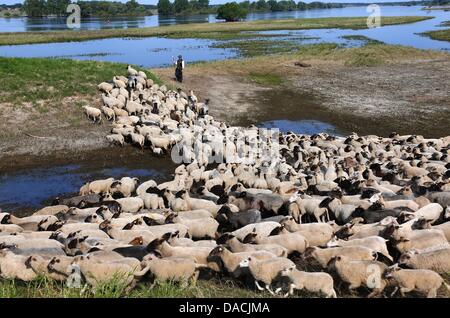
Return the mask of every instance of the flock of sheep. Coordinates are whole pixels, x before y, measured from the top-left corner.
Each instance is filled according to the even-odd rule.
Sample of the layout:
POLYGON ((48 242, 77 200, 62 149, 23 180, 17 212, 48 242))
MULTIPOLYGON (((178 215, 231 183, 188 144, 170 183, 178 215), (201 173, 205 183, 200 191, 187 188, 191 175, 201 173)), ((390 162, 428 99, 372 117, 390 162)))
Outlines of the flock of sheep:
MULTIPOLYGON (((173 180, 159 184, 151 180, 141 182, 136 178, 127 177, 92 181, 82 186, 78 197, 56 198, 54 204, 22 219, 8 213, 0 213, 0 277, 30 281, 40 274, 62 282, 78 273, 82 282, 93 286, 118 276, 132 289, 138 281, 176 281, 187 283, 215 276, 229 276, 249 287, 288 297, 300 289, 315 296, 335 297, 347 288, 354 295, 391 297, 411 292, 435 298, 441 285, 449 288, 440 275, 450 272, 450 137, 426 139, 421 136, 392 134, 388 138, 353 134, 345 138, 331 136, 323 133, 310 136, 289 133, 276 135, 279 149, 275 157, 259 155, 245 162, 230 162, 211 164, 201 155, 175 169, 173 180)), ((231 127, 209 116, 207 104, 199 102, 193 93, 175 92, 156 84, 143 73, 128 66, 128 77, 118 76, 98 86, 102 92, 103 108, 83 107, 88 117, 97 122, 102 122, 102 114, 114 123, 109 141, 122 145, 129 142, 158 154, 168 153, 179 139, 179 127, 204 134, 216 130, 231 130, 236 137, 244 127, 231 127)), ((212 150, 201 146, 200 155, 212 150)), ((243 145, 251 147, 254 140, 246 140, 243 145)), ((261 140, 256 127, 249 127, 257 133, 255 138, 261 140)))

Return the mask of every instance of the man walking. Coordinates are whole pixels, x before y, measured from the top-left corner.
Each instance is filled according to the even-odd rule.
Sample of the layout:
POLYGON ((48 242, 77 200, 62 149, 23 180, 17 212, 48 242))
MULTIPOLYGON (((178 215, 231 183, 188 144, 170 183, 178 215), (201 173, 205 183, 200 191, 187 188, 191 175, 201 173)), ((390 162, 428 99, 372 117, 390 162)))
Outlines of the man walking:
POLYGON ((179 54, 177 62, 176 60, 175 63, 176 67, 175 72, 175 76, 177 81, 181 83, 183 79, 183 72, 185 65, 185 63, 181 55, 180 56, 179 54))

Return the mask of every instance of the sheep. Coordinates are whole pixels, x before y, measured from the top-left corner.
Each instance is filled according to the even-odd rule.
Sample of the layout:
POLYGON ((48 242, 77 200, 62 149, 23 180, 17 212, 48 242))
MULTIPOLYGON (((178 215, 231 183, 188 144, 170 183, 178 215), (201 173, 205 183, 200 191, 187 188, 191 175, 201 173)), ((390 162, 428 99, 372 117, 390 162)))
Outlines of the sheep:
POLYGON ((443 248, 434 250, 420 253, 415 250, 411 250, 401 255, 398 261, 399 265, 404 265, 410 268, 417 269, 426 269, 433 270, 439 273, 445 273, 450 272, 450 248, 443 248))
POLYGON ((241 240, 243 240, 249 233, 254 232, 258 234, 263 237, 265 237, 269 236, 272 231, 276 228, 280 227, 280 223, 271 221, 266 221, 268 222, 263 222, 254 224, 250 224, 232 232, 230 233, 234 236, 241 240))
POLYGON ((32 280, 36 278, 37 276, 33 269, 27 267, 26 262, 28 257, 23 255, 17 255, 11 251, 3 248, 0 252, 0 277, 7 279, 16 279, 27 282, 32 280))
POLYGON ((163 257, 172 257, 193 258, 197 264, 208 265, 208 256, 213 248, 207 247, 201 247, 171 246, 166 241, 167 238, 162 238, 160 239, 156 239, 150 243, 149 248, 151 250, 157 250, 161 253, 163 257))
POLYGON ((100 125, 102 121, 101 114, 101 110, 100 110, 96 108, 85 105, 85 106, 81 107, 83 108, 85 113, 90 120, 92 116, 92 119, 94 123, 98 122, 100 125))
POLYGON ((333 278, 329 274, 320 272, 312 273, 297 270, 295 266, 291 266, 282 270, 279 276, 286 277, 290 280, 289 289, 288 293, 285 294, 285 298, 289 295, 293 295, 295 289, 300 290, 304 290, 315 293, 320 293, 324 295, 328 298, 337 298, 337 296, 333 286, 333 278))
POLYGON ((253 209, 245 211, 235 213, 231 211, 230 206, 224 205, 218 210, 218 215, 223 214, 226 216, 227 220, 231 225, 233 229, 237 229, 245 226, 250 224, 257 223, 261 221, 261 213, 259 210, 253 209))
POLYGON ((127 71, 129 76, 138 76, 139 74, 137 70, 131 67, 131 65, 127 65, 127 71))
POLYGON ((438 220, 441 216, 444 209, 443 208, 440 204, 436 203, 431 203, 414 212, 414 215, 418 218, 422 217, 428 220, 432 220, 431 223, 433 223, 438 220))
POLYGON ((178 223, 187 226, 188 230, 193 239, 214 238, 216 235, 219 224, 217 221, 212 218, 191 219, 183 217, 182 213, 174 217, 172 220, 174 223, 178 223))
POLYGON ((323 268, 327 268, 328 264, 332 258, 338 255, 344 255, 348 257, 352 260, 372 260, 376 257, 376 253, 370 249, 362 246, 348 246, 344 247, 325 248, 313 247, 308 247, 302 255, 303 260, 314 260, 323 268))
POLYGON ((383 277, 388 265, 372 260, 353 260, 347 256, 338 254, 331 259, 328 265, 328 270, 335 270, 340 279, 344 282, 348 283, 348 290, 352 290, 363 286, 373 290, 367 297, 373 297, 382 293, 387 284, 385 279, 383 277))
POLYGON ((438 230, 430 229, 425 229, 423 230, 415 230, 402 233, 397 230, 392 234, 391 239, 396 249, 401 253, 407 252, 408 250, 415 249, 422 250, 426 249, 430 249, 442 247, 450 247, 450 246, 445 236, 442 231, 438 230))
POLYGON ((136 178, 124 177, 118 181, 114 182, 111 186, 111 191, 114 192, 119 192, 126 198, 130 197, 135 190, 140 179, 136 178))
POLYGON ((258 244, 277 244, 285 248, 288 254, 295 252, 299 253, 303 253, 308 246, 308 242, 305 238, 299 234, 295 233, 289 233, 277 235, 274 235, 266 237, 259 237, 257 233, 252 232, 247 235, 242 242, 246 243, 250 242, 258 244))
POLYGON ((261 251, 265 250, 270 252, 279 257, 287 256, 287 249, 277 244, 245 244, 241 242, 233 235, 229 233, 225 233, 217 239, 217 244, 225 244, 229 247, 232 252, 242 252, 261 251))
POLYGON ((49 267, 50 259, 42 257, 42 256, 35 254, 37 255, 30 255, 25 262, 25 265, 27 269, 31 269, 35 272, 36 276, 46 276, 54 280, 59 281, 64 281, 67 279, 67 275, 64 275, 50 269, 49 267))
POLYGON ((144 202, 142 198, 138 197, 128 197, 124 198, 120 198, 116 200, 120 205, 123 212, 128 213, 136 213, 140 211, 144 206, 144 202))
POLYGON ((153 180, 149 180, 142 183, 138 186, 136 190, 136 194, 141 197, 146 193, 148 189, 153 187, 153 188, 157 186, 157 183, 153 180))
POLYGON ((86 257, 82 256, 73 260, 72 265, 78 265, 82 274, 88 284, 94 287, 103 282, 107 282, 113 278, 119 279, 129 288, 133 286, 136 279, 139 279, 147 273, 148 269, 146 268, 140 270, 140 268, 135 268, 125 263, 117 262, 95 262, 86 257))
MULTIPOLYGON (((88 189, 89 193, 99 194, 104 193, 108 193, 110 190, 111 186, 115 180, 113 179, 115 178, 109 178, 107 179, 101 180, 97 180, 93 181, 88 184, 88 189)), ((82 195, 81 192, 81 188, 80 191, 80 195, 82 195)))
POLYGON ((259 260, 254 257, 248 257, 240 262, 239 265, 242 269, 248 267, 248 268, 255 281, 255 284, 258 289, 262 291, 264 288, 259 285, 257 281, 262 281, 265 285, 265 289, 271 293, 273 295, 275 295, 274 291, 271 289, 271 285, 278 276, 281 270, 287 267, 296 266, 293 262, 287 258, 277 257, 265 260, 259 260))
POLYGON ((61 255, 65 255, 64 246, 60 242, 53 240, 49 239, 35 238, 31 240, 24 237, 16 236, 0 236, 0 242, 6 244, 13 244, 15 247, 11 250, 15 253, 21 255, 29 255, 33 254, 48 255, 54 255, 52 256, 61 255))
POLYGON ((145 208, 154 210, 157 209, 164 209, 165 207, 164 201, 162 197, 158 196, 157 194, 149 193, 145 193, 140 195, 140 196, 143 200, 145 208))
POLYGON ((113 144, 119 145, 123 147, 125 143, 125 141, 123 135, 119 134, 109 134, 111 135, 107 135, 106 138, 108 141, 109 142, 113 144))
POLYGON ((382 254, 392 261, 393 261, 392 256, 390 256, 387 247, 386 243, 388 240, 378 236, 370 236, 368 237, 359 239, 347 240, 349 241, 337 239, 332 240, 327 243, 327 247, 344 246, 361 246, 369 248, 378 253, 382 254))
MULTIPOLYGON (((301 220, 301 216, 306 215, 312 215, 316 218, 317 222, 324 222, 324 218, 327 214, 329 210, 325 207, 321 207, 322 200, 314 199, 305 199, 299 198, 295 201, 298 206, 300 211, 300 216, 299 220, 301 220)), ((329 220, 329 215, 328 218, 329 220)))
POLYGON ((101 110, 107 119, 107 120, 112 121, 110 120, 115 120, 115 117, 116 115, 113 109, 110 108, 102 105, 101 110))
POLYGON ((154 255, 150 254, 145 256, 142 262, 142 267, 150 269, 149 270, 158 282, 169 281, 173 281, 186 282, 191 281, 191 283, 195 285, 199 273, 198 269, 202 266, 195 263, 192 259, 186 258, 175 257, 163 258, 159 258, 154 255))
POLYGON ((223 245, 216 246, 210 253, 208 257, 219 257, 224 266, 228 273, 237 278, 242 274, 242 270, 239 265, 241 261, 249 257, 253 257, 259 260, 265 260, 277 257, 275 255, 266 251, 259 251, 237 252, 232 252, 223 245))
POLYGON ((113 85, 109 83, 105 82, 101 82, 103 83, 98 84, 97 88, 99 88, 97 89, 106 93, 108 93, 113 89, 113 85))
POLYGON ((436 298, 438 289, 443 285, 450 291, 450 286, 444 282, 441 276, 432 270, 418 269, 400 269, 397 264, 386 270, 384 276, 386 279, 394 281, 395 289, 391 294, 391 297, 399 290, 403 298, 407 292, 416 291, 426 294, 428 298, 436 298))
POLYGON ((24 229, 18 225, 14 224, 0 224, 0 233, 8 233, 8 235, 11 233, 19 233, 24 231, 24 229))
POLYGON ((320 246, 326 244, 333 237, 334 233, 332 226, 326 223, 297 224, 292 217, 288 217, 281 222, 281 223, 286 230, 290 232, 299 234, 306 238, 309 246, 320 246))

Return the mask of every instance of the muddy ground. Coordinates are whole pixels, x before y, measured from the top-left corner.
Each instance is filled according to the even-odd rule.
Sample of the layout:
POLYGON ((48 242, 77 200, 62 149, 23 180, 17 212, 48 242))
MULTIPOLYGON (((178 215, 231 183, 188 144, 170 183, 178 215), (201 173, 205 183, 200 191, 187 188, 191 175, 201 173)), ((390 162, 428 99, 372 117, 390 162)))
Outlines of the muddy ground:
MULTIPOLYGON (((329 123, 337 127, 339 131, 345 134, 354 131, 360 134, 375 134, 385 136, 392 132, 421 134, 428 137, 438 137, 450 134, 450 60, 435 60, 423 60, 369 67, 355 67, 333 63, 310 62, 310 67, 293 66, 295 61, 284 62, 275 72, 284 74, 285 81, 282 85, 274 87, 263 87, 242 76, 224 74, 222 69, 217 73, 201 65, 185 70, 185 82, 181 85, 186 89, 192 89, 203 98, 211 98, 210 113, 218 118, 233 124, 247 124, 275 119, 288 119, 292 120, 313 119, 329 123)), ((171 69, 160 69, 155 72, 166 81, 173 81, 171 69)))

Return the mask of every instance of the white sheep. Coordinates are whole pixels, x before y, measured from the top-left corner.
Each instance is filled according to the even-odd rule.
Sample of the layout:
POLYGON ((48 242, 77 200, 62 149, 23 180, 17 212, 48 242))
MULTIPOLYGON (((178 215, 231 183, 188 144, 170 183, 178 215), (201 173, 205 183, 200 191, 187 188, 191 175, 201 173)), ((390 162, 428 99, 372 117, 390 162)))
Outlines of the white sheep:
POLYGON ((93 120, 95 124, 97 122, 100 124, 102 120, 101 117, 101 110, 97 108, 91 107, 86 105, 82 107, 84 110, 84 111, 88 118, 93 120))

